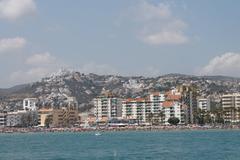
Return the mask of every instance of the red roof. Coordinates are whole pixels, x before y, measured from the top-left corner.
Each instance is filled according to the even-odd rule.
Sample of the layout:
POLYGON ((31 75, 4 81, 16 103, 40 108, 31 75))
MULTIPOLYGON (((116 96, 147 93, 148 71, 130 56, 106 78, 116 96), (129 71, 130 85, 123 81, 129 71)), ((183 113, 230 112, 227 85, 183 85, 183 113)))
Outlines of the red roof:
POLYGON ((170 94, 172 95, 168 95, 167 98, 169 100, 173 100, 177 101, 181 99, 181 95, 176 95, 170 94))
POLYGON ((160 92, 152 92, 151 94, 154 96, 159 96, 160 94, 160 92))
POLYGON ((170 101, 164 101, 162 105, 164 107, 172 107, 174 104, 174 102, 170 101))
POLYGON ((124 101, 126 102, 143 102, 147 99, 143 98, 129 98, 124 101))

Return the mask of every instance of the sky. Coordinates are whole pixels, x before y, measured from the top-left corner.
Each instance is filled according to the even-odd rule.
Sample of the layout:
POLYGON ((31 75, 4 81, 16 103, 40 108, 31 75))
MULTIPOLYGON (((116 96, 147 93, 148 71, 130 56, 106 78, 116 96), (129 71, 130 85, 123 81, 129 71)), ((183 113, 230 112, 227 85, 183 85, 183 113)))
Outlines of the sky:
POLYGON ((118 1, 108 0, 0 0, 0 88, 6 88, 12 86, 36 81, 57 71, 65 68, 79 71, 83 73, 110 74, 126 76, 130 76, 141 75, 149 77, 153 77, 170 73, 178 73, 196 75, 222 75, 240 77, 240 18, 240 1, 236 0, 203 0, 199 1, 185 0, 120 0, 118 1))

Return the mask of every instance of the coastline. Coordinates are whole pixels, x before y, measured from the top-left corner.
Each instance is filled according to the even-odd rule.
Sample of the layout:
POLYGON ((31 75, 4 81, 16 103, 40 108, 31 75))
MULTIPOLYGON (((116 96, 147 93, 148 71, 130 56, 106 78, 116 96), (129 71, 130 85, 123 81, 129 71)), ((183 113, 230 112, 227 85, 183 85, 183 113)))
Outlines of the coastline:
POLYGON ((128 131, 188 131, 207 130, 240 130, 240 126, 238 125, 233 125, 229 126, 147 126, 141 127, 143 126, 138 126, 118 127, 112 127, 92 128, 76 128, 78 127, 70 128, 0 128, 0 134, 4 134, 19 133, 45 133, 64 132, 109 132, 128 131))

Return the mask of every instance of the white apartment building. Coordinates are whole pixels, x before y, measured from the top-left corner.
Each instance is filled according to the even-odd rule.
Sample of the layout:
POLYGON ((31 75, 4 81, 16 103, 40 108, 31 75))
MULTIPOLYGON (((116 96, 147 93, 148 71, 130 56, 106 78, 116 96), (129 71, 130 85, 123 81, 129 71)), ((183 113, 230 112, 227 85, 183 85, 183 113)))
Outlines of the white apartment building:
POLYGON ((210 111, 210 99, 208 98, 197 98, 197 105, 198 109, 202 109, 201 110, 206 112, 209 111, 210 111))
POLYGON ((5 127, 6 126, 7 114, 8 113, 2 112, 0 114, 0 127, 5 127))
POLYGON ((108 96, 103 95, 105 96, 100 96, 94 99, 94 110, 97 121, 100 121, 104 119, 107 120, 111 120, 109 119, 121 117, 121 110, 122 104, 121 106, 122 100, 122 99, 116 97, 110 96, 106 95, 108 96))
POLYGON ((169 123, 167 122, 170 117, 174 117, 179 118, 180 122, 181 123, 185 123, 185 119, 184 115, 185 113, 182 108, 180 103, 181 99, 181 93, 177 92, 177 90, 171 90, 171 91, 164 93, 157 92, 151 93, 145 100, 144 98, 126 99, 122 104, 122 118, 125 119, 134 119, 139 121, 137 122, 141 122, 143 123, 152 121, 156 121, 160 123, 167 124, 169 123))
POLYGON ((149 95, 149 100, 151 111, 151 113, 156 114, 160 113, 160 112, 162 109, 162 104, 165 100, 165 95, 159 92, 154 92, 149 95))
POLYGON ((21 126, 22 124, 22 119, 23 115, 27 113, 27 112, 23 110, 23 111, 8 112, 7 114, 6 125, 6 126, 11 127, 21 126))
POLYGON ((185 122, 185 116, 184 118, 185 113, 180 102, 172 101, 165 101, 163 104, 163 109, 164 119, 163 123, 166 125, 169 125, 168 120, 169 118, 174 117, 178 118, 180 120, 179 124, 184 124, 185 122))
POLYGON ((25 110, 32 111, 36 111, 37 109, 36 105, 37 101, 37 98, 25 98, 23 101, 23 109, 25 110))
POLYGON ((223 95, 221 99, 222 103, 222 106, 224 114, 224 121, 227 122, 233 123, 238 122, 240 122, 240 93, 232 93, 234 94, 229 94, 223 95))
POLYGON ((146 113, 147 103, 145 99, 143 98, 138 98, 134 99, 130 98, 125 100, 122 102, 122 117, 123 119, 134 120, 138 120, 139 123, 143 123, 146 122, 146 113))

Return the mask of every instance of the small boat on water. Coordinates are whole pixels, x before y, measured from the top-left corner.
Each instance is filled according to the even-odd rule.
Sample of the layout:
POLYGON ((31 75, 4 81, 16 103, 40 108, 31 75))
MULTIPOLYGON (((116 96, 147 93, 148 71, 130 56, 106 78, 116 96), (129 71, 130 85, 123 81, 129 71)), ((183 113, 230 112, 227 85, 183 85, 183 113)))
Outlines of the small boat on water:
POLYGON ((95 135, 96 136, 101 136, 101 133, 100 132, 96 132, 95 135))
POLYGON ((95 136, 101 136, 101 133, 98 131, 97 131, 99 128, 98 122, 99 124, 98 118, 96 121, 96 129, 95 136))

